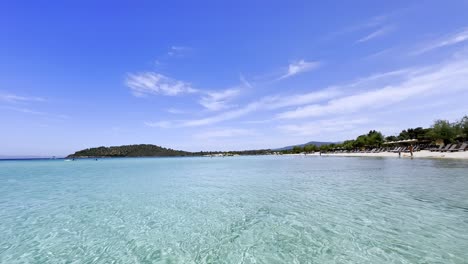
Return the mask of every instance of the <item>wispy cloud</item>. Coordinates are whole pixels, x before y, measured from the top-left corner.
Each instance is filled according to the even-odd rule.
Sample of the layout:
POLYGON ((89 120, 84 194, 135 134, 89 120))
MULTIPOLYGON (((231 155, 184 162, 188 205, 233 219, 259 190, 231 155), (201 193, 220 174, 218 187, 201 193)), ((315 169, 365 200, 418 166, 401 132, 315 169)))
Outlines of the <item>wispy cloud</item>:
POLYGON ((253 85, 248 81, 247 80, 241 73, 240 75, 240 80, 242 84, 243 85, 248 88, 253 88, 253 85))
POLYGON ((172 123, 168 121, 163 121, 153 122, 147 121, 143 123, 145 124, 143 125, 150 127, 167 128, 171 127, 172 125, 172 123))
POLYGON ((298 124, 279 125, 277 128, 290 135, 301 136, 311 136, 326 133, 344 131, 348 131, 356 128, 370 122, 370 119, 366 118, 345 118, 347 119, 339 118, 333 118, 335 119, 316 120, 312 122, 309 122, 298 124))
POLYGON ((46 100, 42 97, 30 96, 26 96, 14 94, 13 93, 0 91, 0 103, 4 102, 0 107, 3 109, 9 110, 17 112, 35 115, 46 115, 47 113, 40 111, 35 110, 28 107, 23 107, 26 105, 30 105, 36 102, 43 102, 46 100))
POLYGON ((297 106, 311 103, 316 102, 327 99, 333 98, 342 93, 337 89, 333 87, 321 90, 305 93, 286 96, 277 96, 266 98, 265 108, 270 109, 276 109, 293 106, 297 106))
MULTIPOLYGON (((410 99, 434 96, 438 94, 447 93, 455 94, 459 91, 468 91, 468 87, 464 84, 468 83, 468 60, 464 57, 457 57, 443 63, 422 67, 404 68, 382 73, 374 74, 340 85, 332 86, 328 88, 311 92, 285 96, 276 95, 263 97, 246 105, 214 115, 198 119, 174 121, 163 123, 165 127, 193 127, 210 125, 244 117, 256 111, 275 111, 272 117, 267 119, 275 119, 284 121, 298 119, 340 115, 368 111, 373 111, 406 102, 410 99), (287 109, 293 106, 298 108, 291 110, 287 109), (281 108, 287 110, 278 113, 281 108)), ((285 128, 294 129, 293 125, 285 128)))
POLYGON ((220 129, 208 130, 194 135, 195 138, 200 139, 204 139, 223 138, 229 138, 234 137, 249 136, 254 135, 256 134, 255 130, 248 129, 232 128, 224 128, 220 129))
POLYGON ((27 108, 21 107, 5 106, 1 106, 1 108, 14 111, 28 114, 39 115, 46 115, 46 113, 44 112, 34 110, 27 108))
POLYGON ((209 92, 205 92, 205 95, 201 97, 199 103, 207 109, 212 111, 216 111, 228 108, 230 107, 229 102, 235 97, 239 95, 240 91, 239 89, 226 89, 228 90, 209 92))
POLYGON ((48 119, 62 120, 69 119, 70 115, 53 113, 41 111, 36 109, 38 105, 42 103, 48 101, 42 97, 33 96, 29 96, 19 95, 8 92, 4 92, 0 91, 0 109, 2 109, 16 112, 31 115, 48 119))
MULTIPOLYGON (((262 110, 272 110, 290 106, 294 106, 321 101, 322 100, 332 98, 339 93, 333 89, 326 89, 321 91, 307 93, 288 96, 268 96, 252 102, 242 107, 224 112, 208 117, 197 119, 181 121, 163 121, 166 127, 192 127, 210 125, 234 119, 239 118, 255 111, 262 110)), ((158 122, 154 123, 158 125, 158 122)))
POLYGON ((298 74, 314 70, 320 66, 320 63, 316 61, 311 61, 309 62, 304 60, 300 60, 289 64, 289 65, 286 73, 279 78, 277 79, 280 80, 294 76, 298 74))
POLYGON ((188 112, 181 109, 171 108, 169 108, 165 110, 168 111, 166 112, 173 114, 184 114, 188 112))
POLYGON ((5 92, 0 92, 0 101, 12 103, 25 102, 40 102, 45 101, 45 99, 40 97, 22 96, 5 92))
POLYGON ((171 96, 174 96, 182 94, 198 92, 196 89, 192 88, 190 84, 182 81, 173 79, 161 74, 154 72, 144 72, 135 74, 129 73, 125 81, 126 86, 130 88, 133 94, 134 95, 139 97, 144 96, 150 94, 159 94, 171 96))
POLYGON ((185 121, 179 124, 179 126, 186 127, 191 127, 198 126, 209 125, 241 117, 258 109, 264 104, 263 100, 258 102, 254 102, 249 104, 244 107, 239 108, 234 110, 227 111, 213 116, 199 119, 185 121))
POLYGON ((389 55, 397 49, 396 47, 391 47, 393 48, 387 48, 373 53, 366 56, 361 59, 366 60, 378 60, 382 59, 383 56, 387 56, 389 55))
POLYGON ((125 81, 125 85, 130 88, 133 95, 137 97, 142 97, 148 95, 159 95, 174 96, 192 94, 200 96, 198 103, 209 111, 218 111, 232 107, 231 102, 234 98, 238 96, 243 88, 247 86, 253 87, 241 75, 241 85, 233 88, 218 90, 207 90, 194 88, 190 83, 172 78, 156 72, 144 72, 135 74, 131 73, 127 74, 125 81))
POLYGON ((444 47, 458 44, 464 42, 468 40, 468 28, 464 28, 464 29, 458 31, 457 33, 446 36, 442 39, 440 39, 431 43, 420 49, 414 52, 413 51, 413 55, 417 55, 431 51, 437 49, 444 47))
POLYGON ((184 46, 171 46, 170 49, 167 54, 172 57, 181 57, 185 55, 192 50, 190 47, 184 46))
POLYGON ((340 30, 332 32, 325 36, 324 39, 327 40, 331 39, 338 36, 352 33, 360 31, 371 28, 374 28, 381 25, 387 21, 390 15, 391 14, 383 14, 385 15, 380 15, 373 17, 370 18, 365 21, 349 26, 347 26, 340 30))
POLYGON ((466 83, 468 82, 468 60, 458 60, 460 61, 450 62, 432 67, 412 70, 406 74, 404 79, 398 82, 383 87, 341 97, 331 100, 324 104, 314 104, 301 107, 291 111, 286 111, 278 114, 276 118, 283 119, 293 119, 315 117, 338 114, 351 113, 365 109, 369 111, 389 106, 416 97, 425 96, 431 93, 444 92, 444 93, 467 89, 466 83))
POLYGON ((366 42, 379 37, 386 35, 395 29, 395 27, 391 26, 384 26, 374 31, 358 40, 357 39, 357 43, 361 43, 366 42))
POLYGON ((338 92, 332 89, 326 89, 322 91, 312 92, 288 96, 269 96, 250 103, 243 107, 221 113, 217 115, 205 118, 186 121, 180 123, 180 126, 198 126, 209 125, 241 117, 258 110, 271 110, 285 107, 305 104, 319 101, 326 99, 332 98, 338 94, 338 92))
POLYGON ((264 124, 274 121, 273 119, 266 119, 262 120, 252 120, 244 121, 241 123, 248 124, 264 124))

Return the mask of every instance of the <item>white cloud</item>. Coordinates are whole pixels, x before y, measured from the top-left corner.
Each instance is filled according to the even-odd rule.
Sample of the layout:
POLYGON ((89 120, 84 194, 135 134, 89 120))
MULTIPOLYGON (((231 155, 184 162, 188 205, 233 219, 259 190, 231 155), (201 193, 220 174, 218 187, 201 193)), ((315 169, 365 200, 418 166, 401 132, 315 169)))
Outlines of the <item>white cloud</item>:
POLYGON ((168 111, 166 112, 173 114, 183 114, 187 113, 186 111, 179 109, 173 108, 169 108, 165 110, 168 111))
POLYGON ((318 120, 311 122, 304 123, 298 124, 291 124, 278 126, 279 129, 289 134, 292 134, 296 136, 309 136, 316 135, 333 132, 348 131, 354 129, 370 122, 370 119, 366 118, 348 118, 344 119, 339 117, 338 119, 334 119, 318 120))
POLYGON ((240 80, 242 84, 243 85, 248 88, 252 88, 253 87, 251 83, 248 81, 247 80, 241 73, 240 76, 240 80))
POLYGON ((421 49, 414 52, 413 51, 413 55, 417 55, 431 51, 440 48, 453 45, 464 42, 468 40, 468 28, 465 28, 454 34, 449 35, 442 39, 438 41, 432 43, 421 49))
POLYGON ((125 85, 130 88, 131 91, 134 96, 140 97, 148 95, 159 95, 174 96, 188 94, 196 94, 200 96, 199 103, 201 105, 205 108, 211 111, 217 111, 231 107, 230 103, 235 97, 239 95, 242 87, 222 90, 215 90, 217 91, 196 89, 192 87, 190 83, 168 77, 156 72, 144 72, 135 74, 129 73, 125 81, 125 85))
POLYGON ((385 14, 377 16, 368 19, 368 20, 361 23, 349 26, 337 31, 329 33, 330 34, 326 35, 324 39, 328 39, 328 40, 338 36, 356 32, 364 30, 370 28, 374 28, 385 23, 392 14, 385 14))
POLYGON ((352 113, 362 110, 371 111, 398 103, 414 97, 420 97, 436 92, 449 92, 458 89, 468 89, 464 84, 468 82, 468 62, 462 58, 450 62, 430 67, 407 68, 371 75, 343 85, 334 86, 325 89, 307 93, 284 96, 271 96, 265 97, 241 107, 204 118, 190 120, 172 121, 169 126, 167 122, 158 127, 190 127, 210 125, 242 117, 256 111, 270 111, 295 106, 304 106, 293 110, 286 111, 276 114, 276 119, 294 119, 352 113))
POLYGON ((229 102, 230 101, 235 97, 239 95, 240 91, 241 90, 235 89, 226 89, 228 90, 218 91, 205 92, 205 95, 201 97, 199 103, 207 109, 212 111, 216 111, 228 108, 230 107, 229 102))
POLYGON ((327 99, 333 98, 340 94, 340 92, 338 89, 331 87, 333 88, 328 88, 323 90, 310 92, 309 93, 299 94, 287 96, 279 96, 267 98, 267 104, 265 104, 265 108, 270 109, 276 109, 285 107, 302 105, 327 99))
POLYGON ((254 120, 244 121, 241 123, 248 124, 264 124, 269 123, 275 120, 271 119, 265 119, 263 120, 254 120))
POLYGON ((386 48, 382 50, 375 52, 366 56, 361 59, 365 60, 381 60, 383 56, 388 56, 397 49, 397 47, 394 47, 390 48, 386 48))
POLYGON ((217 115, 205 118, 185 121, 180 124, 180 126, 184 126, 188 127, 197 126, 208 125, 220 122, 237 118, 243 116, 256 110, 260 108, 263 104, 263 103, 264 102, 260 101, 258 102, 254 102, 249 104, 244 107, 229 111, 221 113, 217 115))
POLYGON ((194 135, 195 138, 200 139, 204 139, 223 138, 228 138, 246 136, 256 135, 256 131, 247 129, 231 128, 224 128, 222 129, 218 129, 205 131, 194 135))
MULTIPOLYGON (((457 91, 468 91, 468 61, 465 56, 458 55, 445 62, 428 66, 397 69, 392 71, 374 74, 350 82, 311 92, 288 95, 277 95, 263 97, 248 104, 206 117, 188 120, 149 122, 145 125, 161 127, 188 127, 205 126, 240 118, 257 111, 264 111, 273 112, 270 116, 266 116, 265 120, 281 121, 305 118, 313 118, 356 113, 365 114, 381 109, 398 106, 402 106, 402 102, 411 104, 417 98, 427 98, 432 95, 431 100, 438 100, 434 95, 446 98, 448 93, 456 96, 457 91), (279 109, 283 109, 281 113, 275 112, 279 109), (290 107, 298 107, 291 110, 290 107)), ((203 97, 199 102, 208 109, 215 110, 226 109, 227 101, 236 96, 236 89, 229 89, 224 91, 208 92, 196 91, 203 97)), ((283 128, 294 130, 294 125, 288 125, 283 128)), ((258 116, 252 124, 258 123, 258 116)), ((250 123, 245 119, 243 123, 250 123)))
POLYGON ((170 122, 172 127, 191 127, 209 125, 241 117, 258 110, 271 110, 289 106, 300 105, 320 101, 324 99, 328 99, 335 96, 339 93, 332 89, 326 89, 321 91, 282 97, 278 96, 270 97, 266 97, 250 103, 243 107, 228 111, 209 117, 198 119, 181 121, 179 122, 170 122))
POLYGON ((1 108, 14 111, 28 114, 39 115, 46 115, 46 113, 44 112, 34 110, 27 108, 17 107, 5 106, 1 106, 1 108))
POLYGON ((151 122, 147 121, 143 123, 145 124, 145 125, 149 127, 155 127, 164 128, 168 128, 172 126, 172 123, 168 121, 151 122))
POLYGON ((256 102, 248 105, 242 108, 237 109, 228 111, 209 117, 198 119, 178 121, 166 121, 148 122, 144 122, 145 125, 151 127, 169 128, 172 127, 193 127, 200 126, 209 125, 237 118, 245 115, 249 113, 254 111, 260 107, 261 103, 260 102, 256 102))
POLYGON ((191 48, 190 47, 182 46, 171 46, 170 49, 167 54, 172 57, 181 57, 185 55, 185 54, 191 50, 191 48))
POLYGON ((384 27, 382 27, 374 31, 358 40, 357 43, 360 43, 369 41, 378 37, 381 37, 389 33, 393 30, 394 30, 394 27, 388 26, 384 27))
POLYGON ((24 105, 28 105, 34 102, 41 102, 45 101, 45 99, 40 97, 28 96, 23 96, 5 92, 0 91, 0 102, 4 102, 4 104, 0 106, 3 109, 29 114, 38 115, 46 115, 47 113, 39 111, 24 107, 18 107, 19 105, 23 106, 24 105))
POLYGON ((282 112, 276 116, 281 119, 292 119, 314 117, 337 114, 351 113, 361 110, 373 111, 373 110, 385 107, 416 97, 426 96, 432 93, 446 93, 460 90, 467 89, 466 83, 468 83, 468 60, 462 59, 458 61, 450 62, 429 68, 415 69, 407 73, 405 79, 387 86, 333 99, 324 104, 316 104, 304 106, 291 111, 282 112))
POLYGON ((9 103, 28 102, 39 102, 44 101, 46 100, 40 97, 30 97, 17 95, 15 94, 0 92, 0 101, 9 102, 9 103))
POLYGON ((315 61, 308 62, 304 60, 300 60, 289 64, 287 72, 278 79, 279 80, 285 79, 301 73, 310 71, 315 69, 319 67, 320 63, 315 61))
POLYGON ((152 72, 142 72, 144 73, 131 74, 133 73, 128 74, 125 83, 131 90, 134 96, 144 96, 150 94, 159 94, 171 96, 174 96, 182 94, 198 92, 196 89, 192 88, 190 84, 182 81, 173 79, 158 73, 152 72))

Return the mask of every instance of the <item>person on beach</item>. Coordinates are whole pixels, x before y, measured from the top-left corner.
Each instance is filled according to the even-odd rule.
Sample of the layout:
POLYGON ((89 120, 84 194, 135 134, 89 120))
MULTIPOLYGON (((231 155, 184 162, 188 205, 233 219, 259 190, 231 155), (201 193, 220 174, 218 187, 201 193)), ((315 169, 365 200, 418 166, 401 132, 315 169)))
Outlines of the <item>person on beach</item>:
POLYGON ((413 151, 414 149, 412 143, 409 147, 409 151, 410 151, 411 158, 413 158, 413 151))

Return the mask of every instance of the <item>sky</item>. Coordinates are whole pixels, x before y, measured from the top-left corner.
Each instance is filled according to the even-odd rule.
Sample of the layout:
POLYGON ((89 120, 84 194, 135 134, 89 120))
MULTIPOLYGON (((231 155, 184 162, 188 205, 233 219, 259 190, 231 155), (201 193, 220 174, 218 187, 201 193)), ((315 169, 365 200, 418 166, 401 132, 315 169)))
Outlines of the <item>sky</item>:
POLYGON ((148 143, 187 151, 232 150, 275 148, 312 141, 343 141, 376 129, 388 136, 410 127, 428 127, 437 119, 457 120, 468 113, 468 1, 394 1, 0 1, 0 155, 18 155, 63 156, 88 147, 148 143))

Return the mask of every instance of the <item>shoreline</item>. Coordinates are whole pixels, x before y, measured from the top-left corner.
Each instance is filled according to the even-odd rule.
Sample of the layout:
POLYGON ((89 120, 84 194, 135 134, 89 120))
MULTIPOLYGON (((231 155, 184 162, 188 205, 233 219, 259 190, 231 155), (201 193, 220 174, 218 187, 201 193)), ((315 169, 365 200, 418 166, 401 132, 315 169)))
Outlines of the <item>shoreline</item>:
MULTIPOLYGON (((341 157, 380 157, 399 158, 398 153, 389 152, 371 153, 323 153, 320 155, 318 151, 314 153, 302 154, 285 154, 283 155, 300 156, 310 156, 341 157)), ((413 158, 421 158, 444 159, 468 159, 468 151, 458 152, 432 152, 425 150, 421 150, 413 153, 413 158)), ((402 152, 400 158, 411 158, 410 153, 402 152)))

